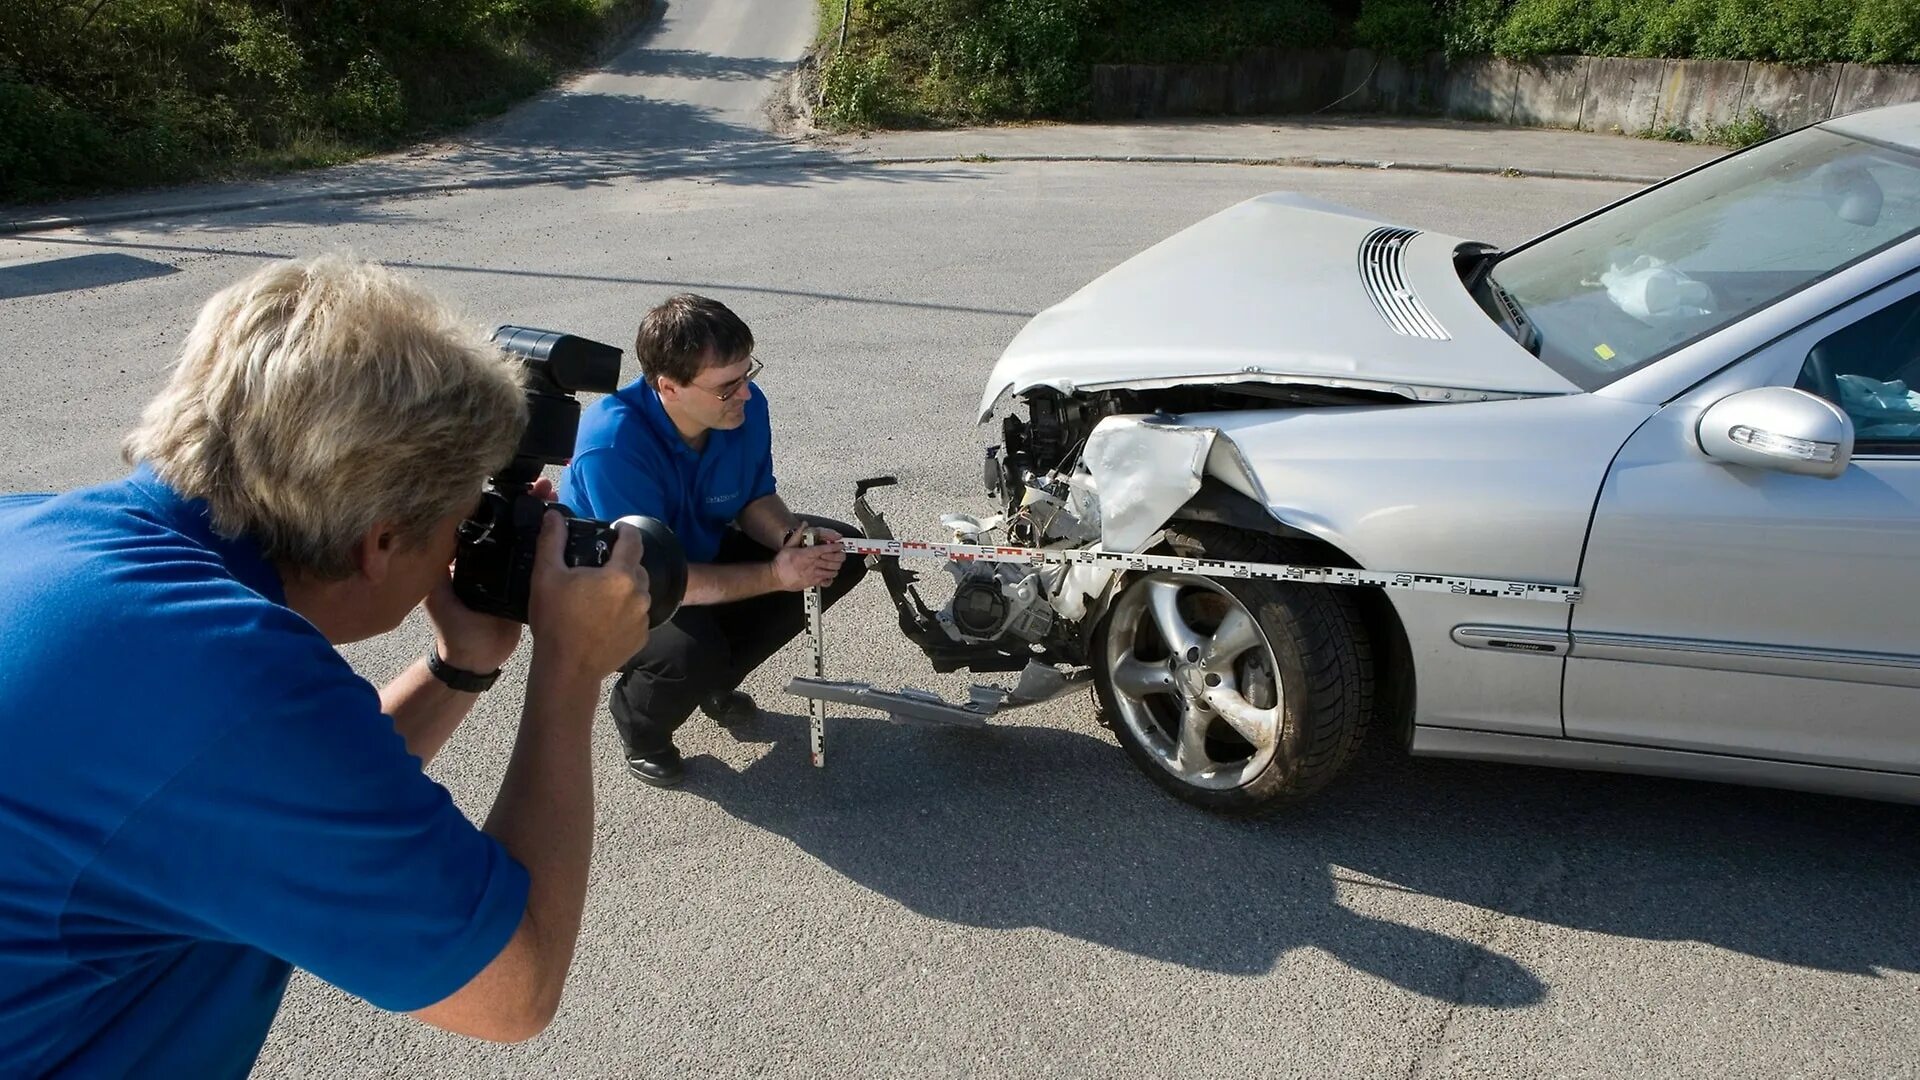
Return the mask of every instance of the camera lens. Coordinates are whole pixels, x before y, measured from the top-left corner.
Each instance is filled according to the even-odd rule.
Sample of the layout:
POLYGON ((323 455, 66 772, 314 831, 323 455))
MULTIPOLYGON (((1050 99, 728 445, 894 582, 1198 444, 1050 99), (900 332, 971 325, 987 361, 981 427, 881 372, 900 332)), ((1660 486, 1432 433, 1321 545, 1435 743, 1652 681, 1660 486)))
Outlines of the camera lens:
POLYGON ((629 515, 615 520, 614 525, 623 523, 631 525, 640 532, 643 545, 641 564, 649 576, 651 605, 650 610, 650 626, 656 628, 670 620, 683 600, 687 583, 687 564, 683 548, 670 527, 658 519, 639 515, 629 515))

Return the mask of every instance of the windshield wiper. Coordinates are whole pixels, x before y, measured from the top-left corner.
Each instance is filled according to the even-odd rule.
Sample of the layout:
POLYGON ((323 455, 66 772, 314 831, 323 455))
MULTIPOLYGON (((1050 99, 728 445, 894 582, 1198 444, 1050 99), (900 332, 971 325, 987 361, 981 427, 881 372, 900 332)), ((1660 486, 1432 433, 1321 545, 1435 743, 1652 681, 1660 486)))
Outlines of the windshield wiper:
POLYGON ((1503 326, 1510 327, 1509 331, 1521 345, 1537 358, 1540 354, 1541 334, 1512 296, 1496 282, 1489 278, 1485 281, 1488 289, 1505 315, 1503 326))
POLYGON ((1471 242, 1460 246, 1454 257, 1455 266, 1467 291, 1503 329, 1535 357, 1540 356, 1541 334, 1512 296, 1490 276, 1492 270, 1507 253, 1486 243, 1471 242))
POLYGON ((1490 244, 1471 242, 1463 245, 1456 253, 1454 259, 1456 270, 1469 293, 1476 291, 1493 267, 1506 253, 1490 244))

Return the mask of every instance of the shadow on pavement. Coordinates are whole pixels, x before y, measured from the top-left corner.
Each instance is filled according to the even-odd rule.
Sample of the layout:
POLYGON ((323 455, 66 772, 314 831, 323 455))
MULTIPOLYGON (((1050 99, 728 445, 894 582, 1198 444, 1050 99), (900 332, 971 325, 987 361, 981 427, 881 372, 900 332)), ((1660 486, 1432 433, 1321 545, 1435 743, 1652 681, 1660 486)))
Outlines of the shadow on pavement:
POLYGON ((396 220, 370 200, 397 197, 397 190, 424 185, 443 190, 547 184, 584 185, 614 179, 695 176, 715 183, 750 186, 799 186, 857 178, 935 183, 962 174, 916 168, 909 177, 771 134, 757 111, 741 109, 742 83, 764 82, 771 96, 779 76, 793 64, 779 59, 721 56, 684 49, 649 48, 664 22, 656 18, 606 65, 569 86, 552 89, 508 112, 460 133, 452 144, 430 145, 376 159, 245 183, 208 185, 34 207, 0 205, 0 221, 152 210, 137 226, 144 231, 194 231, 307 221, 315 202, 327 204, 326 226, 396 220), (195 206, 287 199, 309 201, 209 212, 195 206))
POLYGON ((86 289, 170 275, 178 271, 171 265, 113 252, 104 252, 51 259, 0 267, 0 300, 86 289))
MULTIPOLYGON (((586 274, 521 265, 493 267, 393 259, 382 262, 394 268, 595 284, 626 285, 682 290, 723 290, 732 292, 802 297, 844 303, 1022 318, 1030 317, 1035 312, 787 288, 731 282, 586 274)), ((91 287, 178 272, 173 266, 122 255, 102 254, 41 261, 0 269, 0 298, 91 287), (151 269, 114 278, 86 279, 66 266, 85 260, 117 260, 121 262, 91 264, 100 267, 140 264, 151 269)), ((33 243, 79 247, 138 250, 165 255, 202 255, 279 261, 315 253, 311 250, 272 250, 69 237, 36 236, 33 243)))
POLYGON ((708 758, 693 761, 687 789, 744 821, 781 835, 853 881, 928 917, 985 928, 1037 927, 1154 959, 1229 974, 1262 975, 1291 949, 1311 947, 1412 992, 1458 1004, 1514 1008, 1540 1002, 1548 990, 1538 977, 1491 946, 1365 915, 1344 904, 1336 889, 1406 891, 1487 910, 1473 935, 1497 945, 1496 916, 1505 915, 1614 936, 1703 943, 1783 963, 1842 972, 1920 971, 1920 945, 1907 930, 1920 923, 1920 814, 1906 807, 1707 784, 1454 762, 1370 761, 1355 776, 1299 807, 1256 822, 1218 819, 1165 797, 1135 773, 1107 736, 1011 725, 979 731, 910 729, 875 720, 829 719, 831 763, 823 775, 807 763, 805 718, 769 713, 734 737, 773 744, 761 759, 738 773, 708 758))

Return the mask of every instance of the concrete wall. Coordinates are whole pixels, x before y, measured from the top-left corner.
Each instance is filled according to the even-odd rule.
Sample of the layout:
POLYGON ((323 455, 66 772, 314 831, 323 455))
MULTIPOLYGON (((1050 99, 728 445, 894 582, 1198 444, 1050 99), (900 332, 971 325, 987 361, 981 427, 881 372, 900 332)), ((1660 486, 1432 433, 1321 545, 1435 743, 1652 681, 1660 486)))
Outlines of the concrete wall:
POLYGON ((1523 125, 1639 133, 1683 130, 1698 136, 1758 112, 1776 132, 1865 108, 1920 100, 1920 66, 1870 66, 1837 64, 1797 67, 1742 61, 1658 60, 1564 56, 1524 62, 1472 57, 1449 64, 1438 53, 1418 65, 1359 49, 1353 50, 1258 50, 1231 64, 1179 65, 1101 65, 1094 68, 1093 111, 1100 118, 1336 112, 1377 112, 1436 115, 1523 125))

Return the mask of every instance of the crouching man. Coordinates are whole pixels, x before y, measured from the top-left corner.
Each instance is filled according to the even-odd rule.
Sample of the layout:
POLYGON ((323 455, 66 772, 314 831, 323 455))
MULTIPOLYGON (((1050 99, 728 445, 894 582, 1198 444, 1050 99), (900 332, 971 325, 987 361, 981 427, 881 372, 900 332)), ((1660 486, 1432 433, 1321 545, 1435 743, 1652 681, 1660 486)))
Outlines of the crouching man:
POLYGON ((581 515, 609 520, 633 513, 660 518, 677 532, 690 565, 684 602, 670 622, 655 629, 646 647, 631 658, 609 700, 632 775, 655 786, 671 786, 683 779, 683 763, 672 736, 697 706, 722 725, 753 716, 754 703, 736 687, 805 626, 802 590, 820 585, 828 607, 859 582, 865 567, 831 542, 859 535, 847 524, 792 513, 775 490, 769 405, 752 380, 761 369, 750 329, 719 301, 682 293, 651 310, 639 325, 635 349, 642 377, 591 406, 582 419, 573 460, 563 479, 560 499, 581 515), (803 529, 810 524, 823 546, 803 547, 803 529))
POLYGON ((449 583, 458 523, 475 508, 486 478, 512 456, 527 418, 519 367, 403 278, 375 265, 330 257, 268 266, 205 304, 169 382, 126 443, 131 476, 62 495, 0 497, 0 959, 0 1075, 245 1077, 263 1043, 294 964, 372 1003, 454 1032, 505 1041, 537 1034, 555 1012, 580 928, 593 828, 590 735, 603 678, 646 643, 649 602, 638 534, 624 527, 604 568, 567 568, 558 514, 546 515, 531 586, 531 663, 515 748, 482 829, 423 771, 519 643, 520 625, 466 610, 449 583), (431 652, 376 691, 334 648, 390 631, 424 600, 433 638, 431 652))

